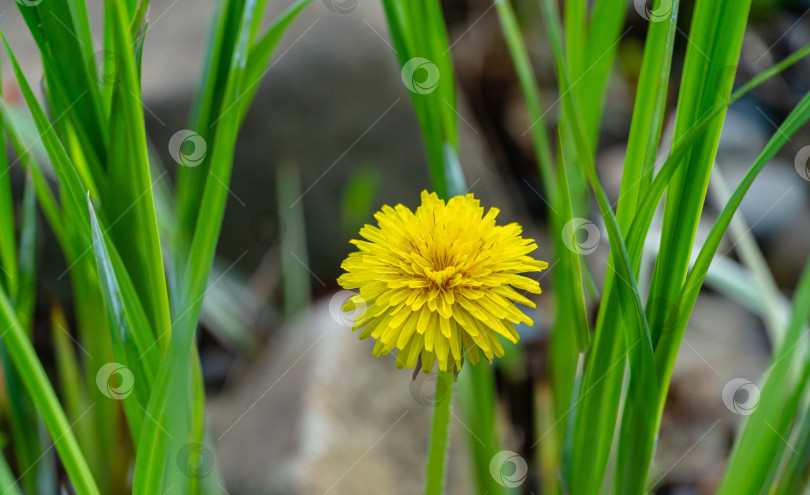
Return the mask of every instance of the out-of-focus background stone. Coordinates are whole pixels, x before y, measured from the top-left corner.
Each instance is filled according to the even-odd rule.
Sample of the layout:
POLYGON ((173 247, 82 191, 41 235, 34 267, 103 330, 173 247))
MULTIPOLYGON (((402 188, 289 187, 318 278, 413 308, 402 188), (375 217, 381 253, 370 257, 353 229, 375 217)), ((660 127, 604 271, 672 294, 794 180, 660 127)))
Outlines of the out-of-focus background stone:
MULTIPOLYGON (((275 346, 265 349, 236 386, 210 402, 209 416, 212 435, 229 486, 237 493, 320 494, 365 494, 388 493, 417 494, 423 490, 423 472, 428 449, 426 426, 431 423, 435 378, 422 375, 412 382, 410 370, 396 370, 392 356, 371 360, 372 341, 356 342, 356 336, 341 321, 337 303, 323 300, 285 326, 275 346)), ((474 492, 467 447, 468 436, 459 413, 454 412, 449 461, 448 493, 462 495, 474 492)))

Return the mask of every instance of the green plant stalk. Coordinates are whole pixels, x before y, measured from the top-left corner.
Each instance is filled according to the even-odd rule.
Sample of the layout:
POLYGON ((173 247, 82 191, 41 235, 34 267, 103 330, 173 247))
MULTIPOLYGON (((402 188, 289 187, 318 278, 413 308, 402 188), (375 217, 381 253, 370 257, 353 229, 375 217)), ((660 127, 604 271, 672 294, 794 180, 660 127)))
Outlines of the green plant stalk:
MULTIPOLYGON (((675 1, 667 22, 651 23, 645 45, 645 52, 628 143, 627 157, 622 179, 620 198, 616 209, 617 222, 622 233, 626 235, 636 214, 638 198, 645 190, 643 176, 646 171, 652 171, 658 145, 665 108, 667 87, 673 48, 673 40, 676 33, 678 2, 675 1)), ((595 429, 601 434, 614 431, 619 410, 619 403, 625 366, 616 366, 617 361, 626 349, 625 342, 616 337, 613 322, 621 315, 618 306, 618 295, 615 285, 618 281, 613 271, 608 271, 596 326, 595 338, 591 354, 591 361, 585 384, 588 394, 583 400, 583 416, 579 418, 580 424, 576 459, 580 467, 593 466, 594 473, 601 473, 605 468, 612 445, 609 441, 593 442, 594 448, 588 447, 595 429)), ((597 486, 601 481, 601 474, 597 474, 592 480, 597 486)), ((633 270, 637 272, 639 263, 633 263, 633 270)))
POLYGON ((279 212, 284 212, 284 216, 288 229, 281 241, 281 255, 283 271, 284 316, 288 319, 309 306, 311 302, 311 295, 310 276, 307 266, 309 266, 306 240, 306 233, 303 202, 297 200, 301 193, 299 170, 293 165, 288 164, 281 167, 277 173, 277 193, 279 212))
POLYGON ((595 0, 589 20, 589 30, 584 50, 584 65, 581 72, 571 72, 571 81, 576 81, 576 86, 571 88, 580 109, 583 128, 590 150, 596 150, 599 136, 599 125, 602 116, 606 91, 620 38, 621 30, 624 25, 628 9, 626 0, 595 0))
MULTIPOLYGON (((146 424, 138 443, 138 457, 136 461, 135 494, 151 494, 160 491, 165 477, 165 462, 169 452, 187 442, 188 435, 179 432, 188 432, 188 424, 183 423, 191 404, 186 400, 174 402, 171 398, 181 396, 188 389, 189 371, 187 363, 213 260, 224 213, 232 167, 239 120, 238 108, 224 112, 218 125, 212 148, 210 173, 204 187, 189 255, 183 273, 178 306, 181 312, 175 320, 168 351, 163 361, 147 410, 148 414, 157 420, 146 424), (159 425, 164 417, 169 428, 176 425, 178 429, 172 439, 165 439, 159 425)), ((255 0, 248 0, 241 19, 236 46, 231 64, 223 100, 224 108, 230 108, 238 101, 247 59, 249 30, 253 19, 255 0)))
POLYGON ((461 373, 459 383, 460 391, 459 396, 465 420, 472 431, 476 432, 477 439, 470 435, 468 439, 473 459, 474 473, 479 493, 487 493, 494 495, 503 493, 504 489, 501 485, 495 482, 489 472, 489 465, 494 455, 500 450, 497 432, 495 428, 496 414, 496 395, 494 377, 489 364, 482 360, 476 365, 467 363, 461 373))
POLYGON ((772 359, 773 363, 762 387, 761 399, 752 415, 748 417, 741 434, 735 443, 725 475, 718 491, 718 495, 726 495, 752 489, 767 490, 773 485, 772 479, 768 479, 769 472, 774 474, 784 448, 784 438, 790 438, 790 424, 798 406, 798 400, 806 384, 810 365, 804 362, 801 380, 790 380, 789 375, 797 354, 804 350, 799 346, 802 338, 802 330, 810 317, 810 262, 808 262, 800 279, 793 302, 793 311, 784 342, 772 359), (753 445, 756 451, 747 450, 753 445), (774 465, 770 470, 762 468, 774 465))
MULTIPOLYGON (((438 0, 383 0, 391 36, 400 64, 404 66, 412 57, 424 57, 436 64, 440 73, 438 87, 429 94, 412 94, 412 103, 423 133, 431 179, 436 193, 443 199, 465 194, 467 189, 458 159, 457 117, 455 111, 456 98, 452 64, 446 30, 438 0)), ((482 445, 471 434, 470 441, 480 492, 495 495, 504 489, 487 475, 492 456, 499 450, 495 431, 495 393, 491 370, 486 365, 472 366, 468 363, 470 370, 469 384, 462 384, 461 401, 478 435, 482 435, 490 441, 482 445)), ((434 458, 427 470, 438 469, 434 464, 440 461, 434 458)), ((434 422, 434 429, 440 427, 434 422)))
POLYGON ((67 419, 55 393, 25 331, 20 325, 4 291, 0 291, 0 320, 7 329, 3 336, 3 340, 9 351, 13 362, 44 421, 53 439, 55 447, 70 478, 79 495, 94 495, 100 493, 67 419))
POLYGON ((454 376, 452 372, 442 371, 437 374, 434 413, 429 446, 425 490, 425 495, 441 495, 444 491, 448 453, 454 376))
MULTIPOLYGON (((139 234, 132 246, 137 248, 134 253, 129 244, 125 244, 128 262, 131 266, 129 273, 142 299, 153 330, 164 349, 168 338, 167 331, 171 326, 170 308, 154 202, 146 141, 145 126, 140 93, 139 72, 135 64, 125 0, 107 0, 106 7, 111 9, 112 33, 116 52, 123 62, 116 69, 116 76, 121 79, 113 96, 113 115, 121 114, 120 123, 126 126, 126 134, 112 142, 124 146, 130 160, 110 164, 110 174, 128 186, 121 189, 127 192, 127 208, 132 208, 131 213, 139 234)), ((113 157, 123 158, 120 149, 113 157)))
POLYGON ((0 490, 3 494, 12 495, 23 495, 14 476, 4 457, 0 454, 0 490))
POLYGON ((798 422, 801 426, 793 442, 796 451, 787 462, 777 487, 775 491, 775 495, 792 495, 797 493, 801 493, 802 486, 807 487, 808 469, 810 469, 810 417, 808 417, 808 410, 805 409, 804 414, 798 422))
MULTIPOLYGON (((54 352, 58 381, 57 385, 63 399, 66 415, 71 422, 76 422, 86 410, 90 409, 90 403, 86 392, 82 386, 84 382, 69 331, 68 325, 62 309, 54 303, 51 308, 51 333, 54 344, 54 352)), ((102 459, 97 448, 99 444, 98 432, 91 421, 82 421, 75 424, 74 428, 79 443, 91 467, 95 467, 96 480, 104 493, 113 491, 109 484, 110 472, 114 469, 97 469, 103 462, 107 467, 114 463, 109 459, 102 459)))
MULTIPOLYGON (((788 140, 810 117, 810 93, 808 93, 780 127, 735 191, 715 223, 694 264, 679 295, 667 326, 673 330, 663 334, 661 340, 662 346, 655 350, 660 383, 669 383, 677 351, 691 311, 712 260, 725 232, 745 194, 758 174, 788 140)), ((759 471, 747 468, 744 461, 736 461, 734 456, 720 493, 734 493, 734 487, 760 486, 763 474, 759 471)), ((759 455, 767 456, 773 445, 769 444, 762 445, 756 442, 758 432, 744 433, 739 443, 746 442, 744 447, 736 446, 734 451, 749 452, 755 451, 759 455)), ((757 410, 752 417, 766 416, 779 402, 776 398, 767 403, 767 398, 763 397, 757 410)), ((665 395, 659 396, 658 413, 659 423, 663 408, 665 395)), ((787 375, 783 372, 776 371, 770 375, 781 378, 787 375)), ((758 423, 752 423, 758 425, 759 432, 772 433, 768 430, 762 429, 758 423)), ((797 301, 805 301, 802 297, 797 296, 797 301)))
MULTIPOLYGON (((577 103, 571 91, 570 76, 565 62, 560 25, 556 5, 550 0, 545 0, 542 5, 557 66, 564 112, 560 131, 565 144, 569 139, 572 146, 563 146, 563 152, 574 152, 573 161, 580 163, 596 197, 600 212, 607 228, 611 252, 608 267, 616 271, 616 275, 621 282, 617 287, 623 304, 620 311, 630 370, 630 381, 628 389, 628 402, 633 404, 626 410, 620 437, 620 464, 617 469, 616 491, 633 493, 644 488, 647 469, 638 470, 637 466, 649 466, 655 437, 653 416, 654 408, 647 403, 651 394, 657 394, 657 385, 654 373, 654 359, 650 336, 636 280, 623 237, 605 192, 599 180, 583 128, 577 103)), ((597 490, 601 482, 601 473, 597 470, 592 479, 597 490)), ((593 438, 588 446, 580 448, 575 445, 574 453, 592 448, 593 438)), ((572 493, 588 493, 579 491, 578 485, 572 485, 572 493)), ((611 435, 601 441, 608 443, 611 435)))
MULTIPOLYGON (((740 52, 751 0, 701 0, 696 4, 686 57, 676 119, 674 140, 678 141, 700 118, 718 103, 729 99, 732 88, 723 79, 727 67, 736 65, 740 52)), ((654 302, 665 301, 673 303, 685 280, 695 237, 723 124, 724 111, 711 123, 685 159, 686 163, 676 174, 669 186, 664 210, 661 249, 654 268, 649 300, 654 302)), ((668 316, 665 304, 653 303, 649 307, 653 344, 656 348, 668 316)))

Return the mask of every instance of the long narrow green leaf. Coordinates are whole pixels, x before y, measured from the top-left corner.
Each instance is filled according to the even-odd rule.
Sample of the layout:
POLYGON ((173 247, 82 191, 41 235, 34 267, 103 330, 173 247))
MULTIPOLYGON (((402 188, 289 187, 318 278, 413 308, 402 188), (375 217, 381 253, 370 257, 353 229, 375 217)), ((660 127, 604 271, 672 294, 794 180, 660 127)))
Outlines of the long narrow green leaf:
POLYGON ((657 206, 660 202, 666 188, 674 175, 685 163, 684 159, 691 148, 701 137, 707 127, 730 105, 766 81, 810 55, 810 45, 807 45, 782 61, 758 75, 738 90, 727 100, 716 105, 692 126, 674 146, 670 155, 656 176, 647 192, 640 200, 640 205, 637 209, 637 215, 632 224, 628 238, 628 248, 636 268, 640 262, 644 242, 657 206))
POLYGON ((100 226, 91 202, 89 196, 87 200, 93 237, 93 249, 102 290, 102 294, 111 332, 114 355, 117 362, 125 364, 133 375, 137 385, 134 389, 133 400, 122 399, 133 437, 137 441, 144 420, 142 410, 148 402, 150 389, 155 377, 154 358, 147 353, 154 347, 144 336, 151 333, 144 312, 133 292, 122 289, 122 285, 130 285, 127 281, 122 284, 118 281, 127 276, 120 263, 118 272, 114 267, 113 256, 100 226))
MULTIPOLYGON (((744 178, 719 216, 689 273, 666 328, 672 330, 661 335, 661 346, 656 350, 659 380, 663 383, 668 383, 674 366, 675 356, 693 305, 713 257, 742 199, 759 173, 784 145, 789 139, 810 117, 810 93, 808 93, 780 127, 744 178)), ((732 469, 755 486, 756 480, 764 470, 753 470, 746 472, 745 468, 732 464, 732 469)), ((663 407, 665 394, 659 395, 659 418, 663 407)), ((757 451, 768 452, 768 448, 757 446, 757 451)), ((738 486, 735 481, 727 481, 733 486, 738 486)), ((725 479, 730 480, 730 474, 725 479)))
MULTIPOLYGON (((313 0, 298 0, 273 20, 272 24, 250 50, 246 66, 243 87, 239 102, 240 121, 244 120, 245 115, 253 100, 261 79, 278 43, 291 24, 313 0)), ((261 12, 262 8, 257 8, 257 12, 261 12)))
POLYGON ((806 409, 803 414, 799 417, 798 424, 800 425, 799 430, 792 444, 795 450, 788 460, 786 464, 775 491, 775 495, 792 495, 797 493, 801 493, 802 487, 807 488, 808 480, 808 470, 810 470, 810 418, 806 409))
MULTIPOLYGON (((175 320, 168 352, 163 361, 148 408, 148 415, 156 420, 146 424, 138 444, 138 456, 135 474, 135 494, 150 494, 159 491, 164 479, 166 455, 189 437, 178 432, 188 431, 188 424, 184 423, 190 404, 167 401, 170 396, 175 397, 188 387, 189 374, 188 357, 214 255, 226 203, 240 116, 236 107, 232 111, 224 111, 218 123, 212 149, 209 177, 206 181, 190 251, 183 275, 179 304, 180 312, 175 320), (166 419, 168 429, 176 433, 171 439, 165 439, 161 428, 162 418, 166 419)), ((236 46, 231 63, 222 108, 231 108, 238 100, 244 76, 250 30, 256 0, 248 0, 241 19, 236 46)), ((172 470, 168 474, 175 477, 176 471, 172 470)))
MULTIPOLYGON (((674 138, 676 142, 694 126, 705 114, 730 97, 731 88, 723 78, 727 67, 735 66, 739 57, 751 0, 704 0, 696 3, 679 98, 674 138)), ((684 282, 718 144, 725 112, 721 112, 706 128, 684 159, 686 163, 677 173, 669 187, 665 205, 661 249, 655 265, 650 291, 649 301, 674 301, 684 282)), ((656 348, 667 319, 667 304, 654 303, 649 305, 653 343, 656 348)))
POLYGON ((3 334, 2 339, 9 351, 11 358, 54 441, 54 445, 71 480, 80 495, 100 493, 92 476, 72 430, 72 425, 68 422, 55 393, 25 331, 19 323, 5 291, 0 290, 0 324, 7 329, 3 334))
MULTIPOLYGON (((153 180, 150 173, 140 86, 129 27, 129 21, 124 0, 109 0, 106 5, 111 10, 110 17, 112 25, 109 29, 113 37, 118 63, 116 75, 117 84, 113 97, 112 108, 110 160, 109 167, 112 190, 105 203, 116 216, 114 221, 126 218, 111 230, 111 235, 127 263, 129 274, 140 297, 157 337, 161 338, 171 326, 169 303, 153 196, 151 192, 153 180)), ((164 347, 168 340, 161 340, 164 347)))
POLYGON ((790 379, 790 368, 795 362, 795 357, 805 351, 799 345, 802 340, 802 330, 810 318, 810 261, 806 266, 797 288, 793 303, 793 313, 784 342, 773 358, 773 362, 761 390, 760 400, 755 411, 748 418, 731 454, 730 462, 718 492, 719 495, 768 490, 771 486, 767 477, 769 470, 762 468, 776 462, 777 468, 779 457, 777 452, 784 451, 784 433, 788 433, 785 423, 793 419, 799 400, 788 400, 793 388, 799 393, 803 392, 810 366, 804 364, 804 380, 795 381, 790 379))
POLYGON ((15 294, 17 290, 17 271, 16 236, 12 192, 10 178, 10 171, 6 147, 5 127, 0 120, 0 267, 2 284, 10 294, 15 294))
MULTIPOLYGON (((54 304, 51 308, 51 333, 53 341, 56 369, 58 380, 57 384, 67 417, 73 423, 79 445, 83 450, 91 467, 97 468, 103 464, 109 465, 111 460, 101 458, 97 446, 99 440, 97 431, 91 422, 79 421, 83 413, 89 409, 91 405, 86 392, 83 387, 84 382, 71 335, 64 313, 58 305, 54 304)), ((102 487, 107 486, 105 473, 95 469, 98 483, 102 487)))
POLYGON ((22 93, 35 122, 36 126, 63 190, 64 209, 70 221, 75 222, 77 236, 88 245, 90 240, 89 227, 83 228, 80 213, 82 209, 81 205, 84 200, 84 188, 77 172, 69 156, 37 100, 4 36, 0 32, 22 93))
MULTIPOLYGON (((630 368, 630 379, 619 448, 626 460, 617 470, 616 491, 635 493, 644 489, 647 468, 638 469, 638 466, 649 466, 655 435, 654 408, 649 406, 647 399, 658 391, 656 380, 652 344, 636 280, 623 237, 605 192, 598 178, 580 118, 577 103, 571 90, 570 76, 566 65, 556 5, 550 0, 544 0, 542 6, 557 66, 564 111, 563 142, 571 138, 573 146, 563 146, 564 152, 575 152, 574 160, 581 164, 595 194, 602 216, 607 228, 611 252, 608 268, 616 271, 618 293, 624 302, 619 315, 623 328, 630 368), (633 466, 635 470, 628 469, 624 466, 633 466)), ((598 412, 594 420, 584 423, 592 435, 584 447, 581 436, 574 448, 574 471, 578 475, 571 480, 571 493, 590 493, 601 485, 603 467, 592 463, 583 464, 577 459, 587 450, 593 450, 594 438, 604 437, 596 442, 605 446, 611 443, 611 432, 592 431, 599 423, 598 412)), ((578 412, 591 413, 602 408, 586 397, 578 412)), ((595 375, 589 366, 586 376, 585 387, 604 377, 595 375)))
POLYGON ((5 494, 12 495, 23 495, 18 486, 17 482, 8 465, 4 456, 0 455, 0 491, 5 494))

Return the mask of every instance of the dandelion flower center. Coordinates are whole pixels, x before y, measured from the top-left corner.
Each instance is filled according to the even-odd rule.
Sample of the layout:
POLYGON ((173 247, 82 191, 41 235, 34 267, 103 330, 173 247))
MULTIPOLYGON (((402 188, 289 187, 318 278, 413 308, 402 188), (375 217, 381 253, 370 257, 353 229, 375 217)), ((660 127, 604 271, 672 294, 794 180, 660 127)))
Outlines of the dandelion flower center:
POLYGON ((386 206, 374 216, 379 226, 366 225, 360 231, 361 240, 350 241, 359 249, 345 260, 342 267, 346 272, 337 280, 342 287, 359 291, 344 305, 344 310, 363 309, 354 318, 354 330, 362 329, 360 338, 376 338, 374 356, 385 355, 397 349, 396 367, 415 368, 420 361, 423 371, 430 372, 437 360, 439 369, 445 371, 461 369, 465 356, 477 364, 480 350, 488 360, 504 355, 498 334, 514 343, 520 338, 513 325, 520 323, 531 325, 532 321, 514 303, 536 307, 524 294, 541 292, 538 281, 520 274, 544 270, 548 264, 527 256, 538 247, 533 240, 521 238, 522 228, 516 223, 500 226, 494 222, 499 210, 493 208, 486 212, 472 194, 455 197, 446 202, 425 191, 421 195, 422 205, 414 212, 402 205, 386 206))
POLYGON ((453 277, 457 274, 455 266, 449 266, 445 268, 437 271, 430 268, 425 268, 424 272, 424 276, 434 283, 437 288, 444 289, 448 287, 450 279, 453 278, 460 279, 460 277, 453 277))

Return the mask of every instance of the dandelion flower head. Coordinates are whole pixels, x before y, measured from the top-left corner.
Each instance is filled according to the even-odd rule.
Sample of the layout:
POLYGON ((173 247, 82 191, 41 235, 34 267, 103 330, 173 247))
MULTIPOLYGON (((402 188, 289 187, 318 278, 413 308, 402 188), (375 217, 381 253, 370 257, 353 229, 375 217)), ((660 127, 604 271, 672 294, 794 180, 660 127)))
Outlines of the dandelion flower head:
POLYGON ((472 194, 455 197, 446 202, 424 190, 421 196, 422 204, 414 212, 400 204, 395 207, 385 206, 375 216, 379 226, 365 225, 358 234, 365 240, 352 240, 358 251, 351 253, 341 266, 346 271, 337 281, 344 289, 356 289, 357 293, 346 302, 343 311, 355 311, 353 330, 361 330, 360 339, 371 337, 376 339, 375 358, 397 350, 396 367, 416 368, 419 364, 425 373, 430 372, 437 360, 439 370, 459 372, 466 357, 475 364, 479 361, 479 350, 489 361, 504 354, 498 334, 516 344, 520 338, 513 325, 520 323, 532 325, 532 320, 516 307, 517 303, 534 308, 535 304, 524 293, 541 294, 538 281, 521 274, 546 269, 548 264, 528 256, 538 247, 533 240, 521 238, 522 229, 516 222, 498 227, 495 220, 500 210, 493 208, 486 212, 472 194))

